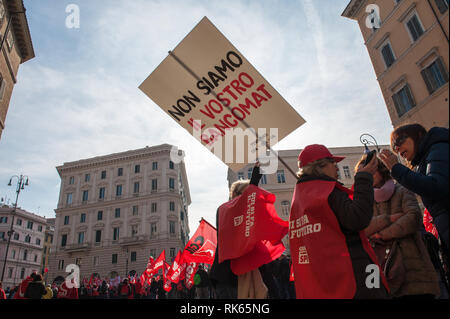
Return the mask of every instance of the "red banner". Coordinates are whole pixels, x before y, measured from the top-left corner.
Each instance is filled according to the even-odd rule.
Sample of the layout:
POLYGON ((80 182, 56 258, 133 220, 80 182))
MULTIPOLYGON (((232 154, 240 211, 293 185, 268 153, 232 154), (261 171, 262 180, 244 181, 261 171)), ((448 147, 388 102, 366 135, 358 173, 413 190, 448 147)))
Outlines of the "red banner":
POLYGON ((198 263, 213 264, 214 260, 215 253, 217 245, 217 232, 215 228, 210 224, 206 220, 202 219, 199 226, 197 230, 186 245, 183 254, 184 260, 189 263, 192 262, 198 263))
POLYGON ((270 241, 273 246, 278 245, 283 237, 287 234, 289 223, 281 219, 278 215, 273 204, 276 198, 274 194, 268 192, 254 185, 249 185, 246 189, 243 194, 224 204, 219 209, 219 236, 218 240, 219 250, 219 264, 226 260, 239 258, 251 252, 257 244, 264 240, 270 241))
POLYGON ((165 251, 164 249, 154 263, 153 267, 151 271, 154 275, 155 274, 159 271, 158 270, 164 267, 165 257, 165 251))

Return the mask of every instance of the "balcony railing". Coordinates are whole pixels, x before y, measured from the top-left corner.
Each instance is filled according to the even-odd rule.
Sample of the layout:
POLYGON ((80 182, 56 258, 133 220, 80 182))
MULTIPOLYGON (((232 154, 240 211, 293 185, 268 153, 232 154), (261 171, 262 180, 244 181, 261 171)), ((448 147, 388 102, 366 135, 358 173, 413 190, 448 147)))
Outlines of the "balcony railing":
POLYGON ((91 244, 86 242, 86 243, 66 245, 67 246, 63 247, 65 251, 76 251, 90 249, 91 245, 91 244))

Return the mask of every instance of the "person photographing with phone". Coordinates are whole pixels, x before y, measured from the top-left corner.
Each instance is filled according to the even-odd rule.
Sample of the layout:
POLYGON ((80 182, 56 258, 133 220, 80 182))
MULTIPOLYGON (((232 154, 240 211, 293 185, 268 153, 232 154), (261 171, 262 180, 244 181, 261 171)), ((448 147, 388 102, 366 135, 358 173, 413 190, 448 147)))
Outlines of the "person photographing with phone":
POLYGON ((373 185, 373 175, 377 169, 377 160, 375 155, 365 166, 361 165, 357 167, 355 176, 354 191, 345 188, 337 181, 338 175, 338 169, 336 164, 345 158, 333 156, 324 145, 314 144, 304 148, 298 158, 298 181, 294 191, 290 216, 290 224, 289 235, 297 298, 304 299, 377 299, 388 298, 387 284, 380 271, 379 285, 375 288, 367 286, 366 281, 368 274, 367 269, 374 266, 379 268, 375 254, 370 246, 363 230, 368 226, 372 218, 374 197, 373 185))

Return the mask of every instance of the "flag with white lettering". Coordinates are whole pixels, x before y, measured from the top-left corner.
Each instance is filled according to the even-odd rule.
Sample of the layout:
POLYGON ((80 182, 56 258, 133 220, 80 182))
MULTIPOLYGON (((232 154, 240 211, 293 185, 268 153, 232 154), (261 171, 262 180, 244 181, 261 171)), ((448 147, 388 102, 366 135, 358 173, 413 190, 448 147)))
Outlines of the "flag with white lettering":
POLYGON ((187 263, 187 265, 185 269, 185 284, 188 289, 190 289, 193 287, 194 283, 194 277, 199 265, 199 263, 191 262, 189 263, 187 263))
POLYGON ((289 224, 278 216, 274 206, 274 203, 276 199, 275 195, 260 188, 254 185, 249 185, 241 195, 224 204, 219 207, 219 230, 218 234, 219 258, 219 264, 225 260, 239 258, 251 252, 257 244, 264 240, 269 241, 272 246, 278 245, 283 237, 287 234, 289 224))
POLYGON ((216 250, 217 242, 217 232, 215 227, 214 227, 204 219, 202 219, 199 226, 197 230, 186 245, 184 249, 183 255, 183 259, 187 262, 192 262, 209 264, 213 265, 216 250))
POLYGON ((165 249, 164 249, 159 256, 155 261, 151 271, 153 273, 151 274, 156 274, 158 271, 164 267, 165 257, 165 249))

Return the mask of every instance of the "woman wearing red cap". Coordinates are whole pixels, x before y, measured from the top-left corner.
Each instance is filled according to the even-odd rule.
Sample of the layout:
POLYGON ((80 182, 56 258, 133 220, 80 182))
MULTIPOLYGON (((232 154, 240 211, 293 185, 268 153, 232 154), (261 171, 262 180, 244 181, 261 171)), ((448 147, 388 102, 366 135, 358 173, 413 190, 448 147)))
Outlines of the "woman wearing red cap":
POLYGON ((289 235, 291 253, 293 265, 297 298, 317 299, 382 298, 389 297, 385 286, 386 282, 377 264, 376 257, 368 242, 363 230, 369 225, 373 214, 374 193, 373 188, 373 174, 377 169, 377 162, 374 157, 366 166, 360 165, 355 174, 354 193, 337 182, 338 170, 336 164, 345 158, 333 156, 325 146, 314 144, 306 147, 299 155, 299 177, 293 196, 290 218, 289 235))

